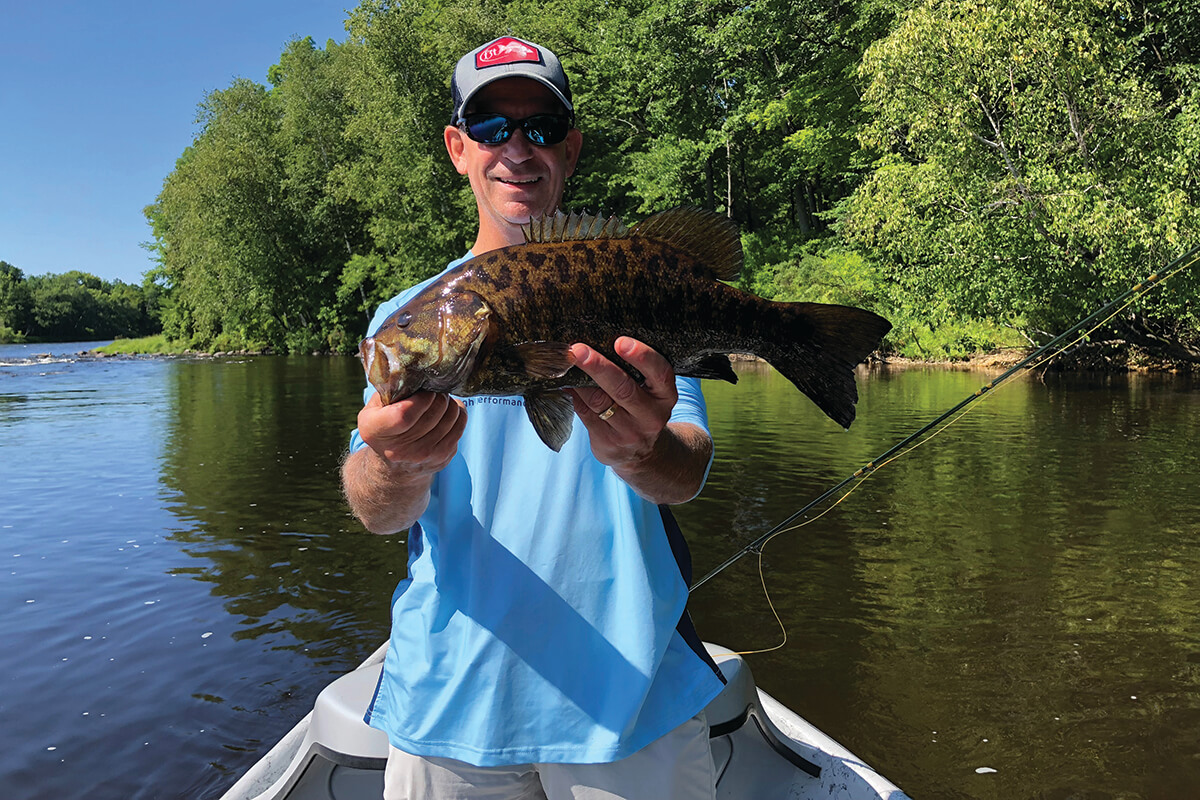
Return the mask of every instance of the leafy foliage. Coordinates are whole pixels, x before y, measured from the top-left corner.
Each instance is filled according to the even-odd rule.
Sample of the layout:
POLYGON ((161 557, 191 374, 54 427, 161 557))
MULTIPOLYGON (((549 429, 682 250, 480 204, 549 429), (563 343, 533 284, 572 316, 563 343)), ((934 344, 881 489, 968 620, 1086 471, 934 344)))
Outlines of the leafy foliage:
MULTIPOLYGON (((1171 64, 1148 73, 1138 45, 1146 35, 1119 27, 1108 3, 1048 0, 1018 0, 994 5, 970 0, 936 0, 912 9, 891 33, 871 46, 860 67, 873 116, 861 135, 863 143, 883 153, 874 172, 846 204, 843 232, 848 242, 870 254, 899 289, 895 297, 907 310, 930 309, 932 325, 951 315, 997 319, 1026 318, 1031 337, 1057 331, 1200 241, 1200 200, 1196 182, 1200 145, 1195 138, 1198 83, 1171 64), (1185 81, 1164 92, 1165 76, 1185 81)), ((1196 310, 1182 300, 1195 294, 1198 276, 1187 275, 1140 316, 1128 315, 1115 324, 1122 336, 1144 339, 1155 334, 1190 343, 1197 327, 1196 310)))
POLYGON ((61 274, 26 277, 19 268, 0 260, 0 342, 45 341, 92 341, 128 335, 145 335, 158 331, 158 308, 159 290, 156 286, 136 287, 119 281, 109 282, 84 272, 72 271, 61 274))
MULTIPOLYGON (((474 198, 443 152, 451 67, 462 53, 499 34, 521 35, 555 49, 571 74, 585 150, 565 195, 568 206, 638 218, 681 203, 712 209, 741 224, 748 261, 742 284, 767 296, 870 306, 898 323, 890 344, 903 352, 942 357, 1037 338, 1064 326, 1196 242, 1200 153, 1200 24, 1188 3, 1081 0, 856 0, 615 0, 600 5, 573 0, 364 0, 347 16, 348 39, 319 48, 309 39, 292 42, 268 75, 270 87, 242 79, 203 98, 198 120, 202 128, 149 208, 167 335, 203 346, 232 342, 292 351, 353 349, 374 306, 462 253, 475 230, 474 198)), ((1187 301, 1198 279, 1181 276, 1171 291, 1117 321, 1119 336, 1190 352, 1200 323, 1187 301)))

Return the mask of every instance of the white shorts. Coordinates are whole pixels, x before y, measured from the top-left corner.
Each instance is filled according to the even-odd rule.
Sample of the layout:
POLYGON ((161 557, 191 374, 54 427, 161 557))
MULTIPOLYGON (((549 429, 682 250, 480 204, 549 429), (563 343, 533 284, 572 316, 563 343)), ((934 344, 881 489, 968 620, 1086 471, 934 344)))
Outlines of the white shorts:
POLYGON ((715 800, 715 769, 711 753, 708 724, 702 713, 633 754, 616 762, 600 764, 529 764, 495 767, 476 767, 454 759, 418 757, 391 747, 385 774, 384 800, 715 800))

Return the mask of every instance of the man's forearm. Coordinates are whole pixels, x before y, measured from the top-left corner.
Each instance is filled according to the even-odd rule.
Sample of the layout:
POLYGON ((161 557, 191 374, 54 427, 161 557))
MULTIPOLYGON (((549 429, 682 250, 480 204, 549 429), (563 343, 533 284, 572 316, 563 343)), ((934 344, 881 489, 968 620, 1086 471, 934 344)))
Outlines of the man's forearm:
POLYGON ((698 426, 686 423, 672 423, 666 427, 648 456, 635 464, 614 467, 615 472, 643 498, 658 504, 679 504, 691 499, 701 490, 712 451, 712 441, 708 434, 698 426))
POLYGON ((415 475, 398 470, 368 446, 348 455, 342 467, 343 490, 352 511, 369 531, 379 534, 389 534, 405 530, 413 524, 428 505, 433 473, 423 473, 415 475))

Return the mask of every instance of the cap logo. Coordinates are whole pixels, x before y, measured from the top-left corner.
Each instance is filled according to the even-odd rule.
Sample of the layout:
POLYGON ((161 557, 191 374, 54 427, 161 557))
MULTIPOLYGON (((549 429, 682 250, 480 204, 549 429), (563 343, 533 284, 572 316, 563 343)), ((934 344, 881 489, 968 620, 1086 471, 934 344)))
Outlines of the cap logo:
POLYGON ((477 53, 475 59, 476 69, 481 69, 506 64, 527 62, 536 63, 542 63, 541 53, 538 49, 526 43, 511 37, 504 37, 496 41, 477 53))

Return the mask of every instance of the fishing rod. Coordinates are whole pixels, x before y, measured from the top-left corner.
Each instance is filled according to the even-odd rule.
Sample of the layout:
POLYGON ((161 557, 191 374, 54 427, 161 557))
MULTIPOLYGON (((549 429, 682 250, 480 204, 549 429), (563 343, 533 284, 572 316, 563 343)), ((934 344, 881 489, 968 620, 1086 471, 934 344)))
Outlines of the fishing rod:
MULTIPOLYGON (((1196 246, 1171 262, 1161 272, 1152 274, 1094 313, 1073 325, 1052 340, 1041 346, 999 376, 881 454, 829 489, 762 535, 752 541, 692 585, 688 592, 694 591, 743 557, 752 553, 761 555, 762 549, 769 540, 781 533, 794 521, 835 494, 856 479, 864 480, 885 464, 895 455, 952 416, 996 389, 1010 377, 1030 365, 1081 329, 1086 329, 1085 337, 1113 317, 1126 301, 1146 293, 1168 279, 1200 262, 1200 246, 1196 246), (1088 328, 1098 320, 1104 320, 1095 328, 1088 328)), ((1069 348, 1069 344, 1045 359, 1049 361, 1069 348)))

